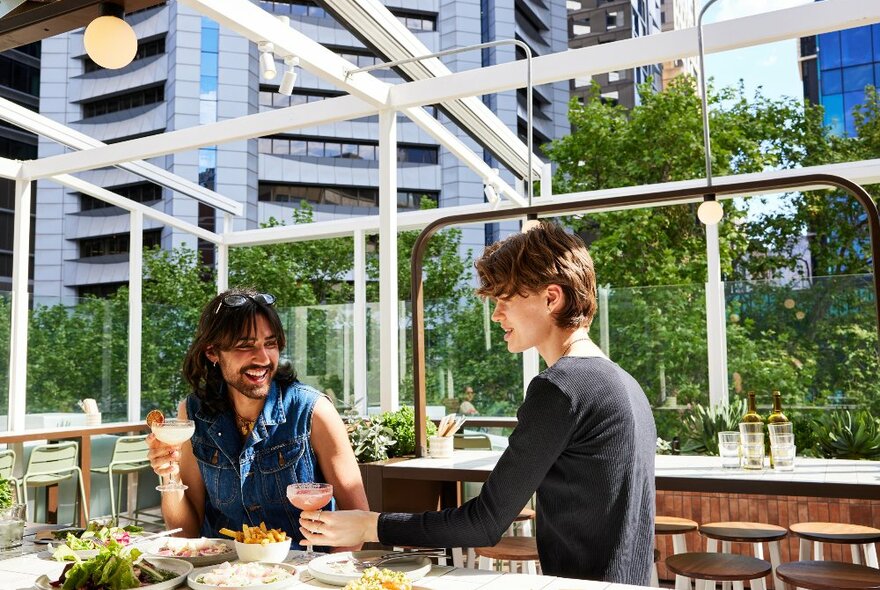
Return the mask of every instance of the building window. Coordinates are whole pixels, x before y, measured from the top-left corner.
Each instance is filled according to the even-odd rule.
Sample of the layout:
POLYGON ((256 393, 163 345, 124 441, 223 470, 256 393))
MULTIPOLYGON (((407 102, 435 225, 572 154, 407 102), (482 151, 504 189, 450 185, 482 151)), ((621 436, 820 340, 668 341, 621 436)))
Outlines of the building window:
POLYGON ((38 149, 36 144, 27 143, 8 138, 0 134, 0 156, 7 158, 18 160, 29 160, 38 158, 38 149))
POLYGON ((566 0, 566 6, 567 10, 572 11, 581 9, 582 6, 580 0, 566 0))
POLYGON ((27 94, 34 96, 39 96, 40 78, 39 69, 35 67, 8 57, 4 55, 0 55, 0 85, 27 94))
POLYGON ((164 84, 140 89, 135 91, 106 98, 103 98, 82 103, 83 119, 91 118, 115 112, 123 111, 151 104, 159 103, 164 101, 164 84))
POLYGON ((578 77, 574 79, 574 87, 577 88, 587 87, 591 85, 592 81, 591 75, 586 77, 578 77))
MULTIPOLYGON (((260 153, 285 156, 356 159, 374 161, 378 161, 378 143, 371 141, 349 140, 330 140, 318 138, 284 137, 259 138, 258 146, 260 153)), ((439 151, 436 146, 427 146, 415 144, 397 144, 398 163, 438 164, 439 151)))
POLYGON ((606 16, 606 30, 610 30, 615 29, 623 25, 623 12, 614 11, 612 12, 608 12, 606 16))
POLYGON ((89 297, 107 298, 115 294, 121 287, 126 286, 126 283, 118 282, 120 283, 105 283, 93 285, 88 285, 77 287, 78 297, 82 298, 89 297))
MULTIPOLYGON (((335 186, 329 185, 301 185, 274 183, 260 183, 258 195, 259 200, 265 202, 287 203, 298 204, 302 201, 306 201, 312 204, 329 205, 351 207, 368 207, 373 208, 379 206, 379 198, 378 189, 374 187, 335 186)), ((399 189, 397 202, 400 209, 419 210, 422 198, 430 198, 436 202, 439 197, 439 191, 434 191, 407 189, 399 189)))
POLYGON ((398 9, 391 9, 391 12, 409 29, 415 31, 436 31, 436 15, 428 13, 413 12, 405 11, 398 9))
MULTIPOLYGON (((288 15, 294 17, 331 18, 331 16, 325 9, 308 0, 261 0, 260 4, 262 9, 277 15, 288 15)), ((425 13, 395 9, 389 9, 406 27, 412 30, 431 31, 436 31, 436 15, 429 13, 425 13)))
MULTIPOLYGON (((136 53, 133 61, 135 61, 156 55, 160 55, 165 53, 165 35, 157 38, 139 41, 136 53)), ((85 56, 83 59, 83 65, 84 73, 88 73, 104 69, 97 64, 89 57, 85 56)))
POLYGON ((300 88, 295 88, 292 95, 288 96, 278 94, 278 87, 261 86, 259 96, 260 106, 270 108, 283 108, 300 104, 322 101, 327 98, 335 97, 344 95, 344 92, 324 90, 300 88))
MULTIPOLYGON (((88 258, 121 254, 127 254, 130 249, 130 236, 127 234, 117 234, 83 239, 79 240, 79 246, 80 258, 88 258)), ((161 241, 161 229, 147 230, 143 232, 143 244, 144 248, 159 246, 161 241)))
MULTIPOLYGON (((159 185, 148 182, 142 182, 133 184, 111 187, 107 187, 108 190, 135 202, 142 203, 151 203, 162 199, 162 189, 159 185)), ((107 202, 79 192, 80 200, 80 211, 86 211, 105 208, 114 206, 107 202)))
POLYGON ((591 33, 590 19, 586 17, 580 17, 572 20, 572 34, 577 36, 591 33))
POLYGON ((610 71, 612 72, 608 72, 608 81, 611 82, 615 82, 620 80, 621 76, 619 71, 610 71))

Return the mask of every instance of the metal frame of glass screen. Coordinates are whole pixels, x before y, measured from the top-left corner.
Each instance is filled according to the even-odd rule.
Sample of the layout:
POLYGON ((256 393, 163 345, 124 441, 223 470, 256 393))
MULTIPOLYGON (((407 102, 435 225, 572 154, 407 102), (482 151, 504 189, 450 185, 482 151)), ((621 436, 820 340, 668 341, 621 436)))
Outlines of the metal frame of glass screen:
MULTIPOLYGON (((411 258, 412 288, 413 362, 415 426, 416 438, 415 452, 418 457, 425 456, 427 448, 426 431, 426 401, 423 281, 423 260, 430 238, 439 230, 451 225, 526 218, 586 212, 598 210, 651 206, 655 204, 668 205, 702 199, 706 191, 705 185, 693 188, 663 191, 646 194, 580 200, 546 205, 477 213, 451 215, 436 220, 422 230, 414 245, 411 258)), ((750 194, 788 189, 817 190, 817 186, 842 189, 858 200, 866 210, 869 223, 878 338, 880 338, 880 276, 877 269, 880 264, 880 218, 877 207, 868 193, 858 184, 837 175, 803 173, 784 178, 714 184, 711 191, 718 195, 750 194)))

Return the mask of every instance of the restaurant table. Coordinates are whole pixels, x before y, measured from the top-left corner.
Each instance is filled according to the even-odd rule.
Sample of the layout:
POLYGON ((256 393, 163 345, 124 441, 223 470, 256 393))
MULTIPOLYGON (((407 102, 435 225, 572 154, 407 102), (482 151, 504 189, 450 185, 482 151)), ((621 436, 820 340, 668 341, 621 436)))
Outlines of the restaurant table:
POLYGON ((110 434, 137 433, 147 431, 149 427, 143 422, 125 422, 123 423, 108 423, 98 425, 28 430, 23 432, 0 432, 0 444, 6 444, 11 446, 15 449, 18 461, 23 461, 23 442, 39 441, 76 440, 79 445, 79 464, 83 477, 83 485, 86 499, 91 497, 91 436, 110 434))
MULTIPOLYGON (((866 461, 796 457, 794 471, 780 472, 767 468, 763 470, 721 469, 720 457, 657 455, 655 461, 656 486, 658 490, 704 492, 743 493, 861 499, 880 499, 880 461, 866 461)), ((503 451, 486 451, 456 450, 451 459, 417 458, 389 463, 383 466, 382 473, 384 479, 452 482, 484 482, 494 468, 503 451)))
MULTIPOLYGON (((647 587, 578 580, 535 575, 498 573, 489 571, 443 566, 434 566, 426 576, 414 583, 415 589, 435 590, 635 590, 647 587)), ((65 564, 50 559, 44 546, 26 543, 22 549, 0 553, 0 586, 5 590, 31 590, 39 575, 45 575, 54 580, 58 578, 65 564)), ((307 572, 307 561, 301 558, 301 551, 291 551, 287 562, 296 566, 297 574, 288 587, 292 589, 301 588, 341 588, 318 582, 307 572)), ((185 582, 180 588, 187 588, 185 582)))

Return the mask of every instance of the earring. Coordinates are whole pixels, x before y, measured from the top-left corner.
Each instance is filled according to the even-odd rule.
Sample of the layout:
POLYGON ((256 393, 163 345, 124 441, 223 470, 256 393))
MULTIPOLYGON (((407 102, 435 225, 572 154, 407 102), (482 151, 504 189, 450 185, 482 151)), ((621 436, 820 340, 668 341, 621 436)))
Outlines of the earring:
POLYGON ((217 366, 217 361, 214 361, 213 364, 213 366, 216 370, 217 366))

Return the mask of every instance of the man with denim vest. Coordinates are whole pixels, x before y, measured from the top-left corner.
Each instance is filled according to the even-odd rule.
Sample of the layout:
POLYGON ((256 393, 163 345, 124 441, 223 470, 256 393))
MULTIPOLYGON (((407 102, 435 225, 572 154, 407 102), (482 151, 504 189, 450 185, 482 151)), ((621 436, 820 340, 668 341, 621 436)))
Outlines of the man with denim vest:
POLYGON ((221 527, 240 531, 243 524, 282 529, 297 542, 301 537, 298 520, 300 511, 291 505, 286 496, 287 485, 298 482, 326 482, 332 484, 337 507, 348 509, 369 509, 361 477, 344 425, 332 403, 318 391, 298 381, 290 365, 279 365, 280 352, 285 348, 285 335, 271 295, 247 289, 231 289, 215 297, 202 312, 197 332, 184 361, 183 374, 193 391, 178 407, 178 418, 194 420, 196 430, 191 440, 180 446, 168 446, 149 435, 150 459, 154 472, 163 477, 176 472, 188 490, 162 493, 162 512, 168 529, 182 527, 184 537, 218 537, 221 527))

